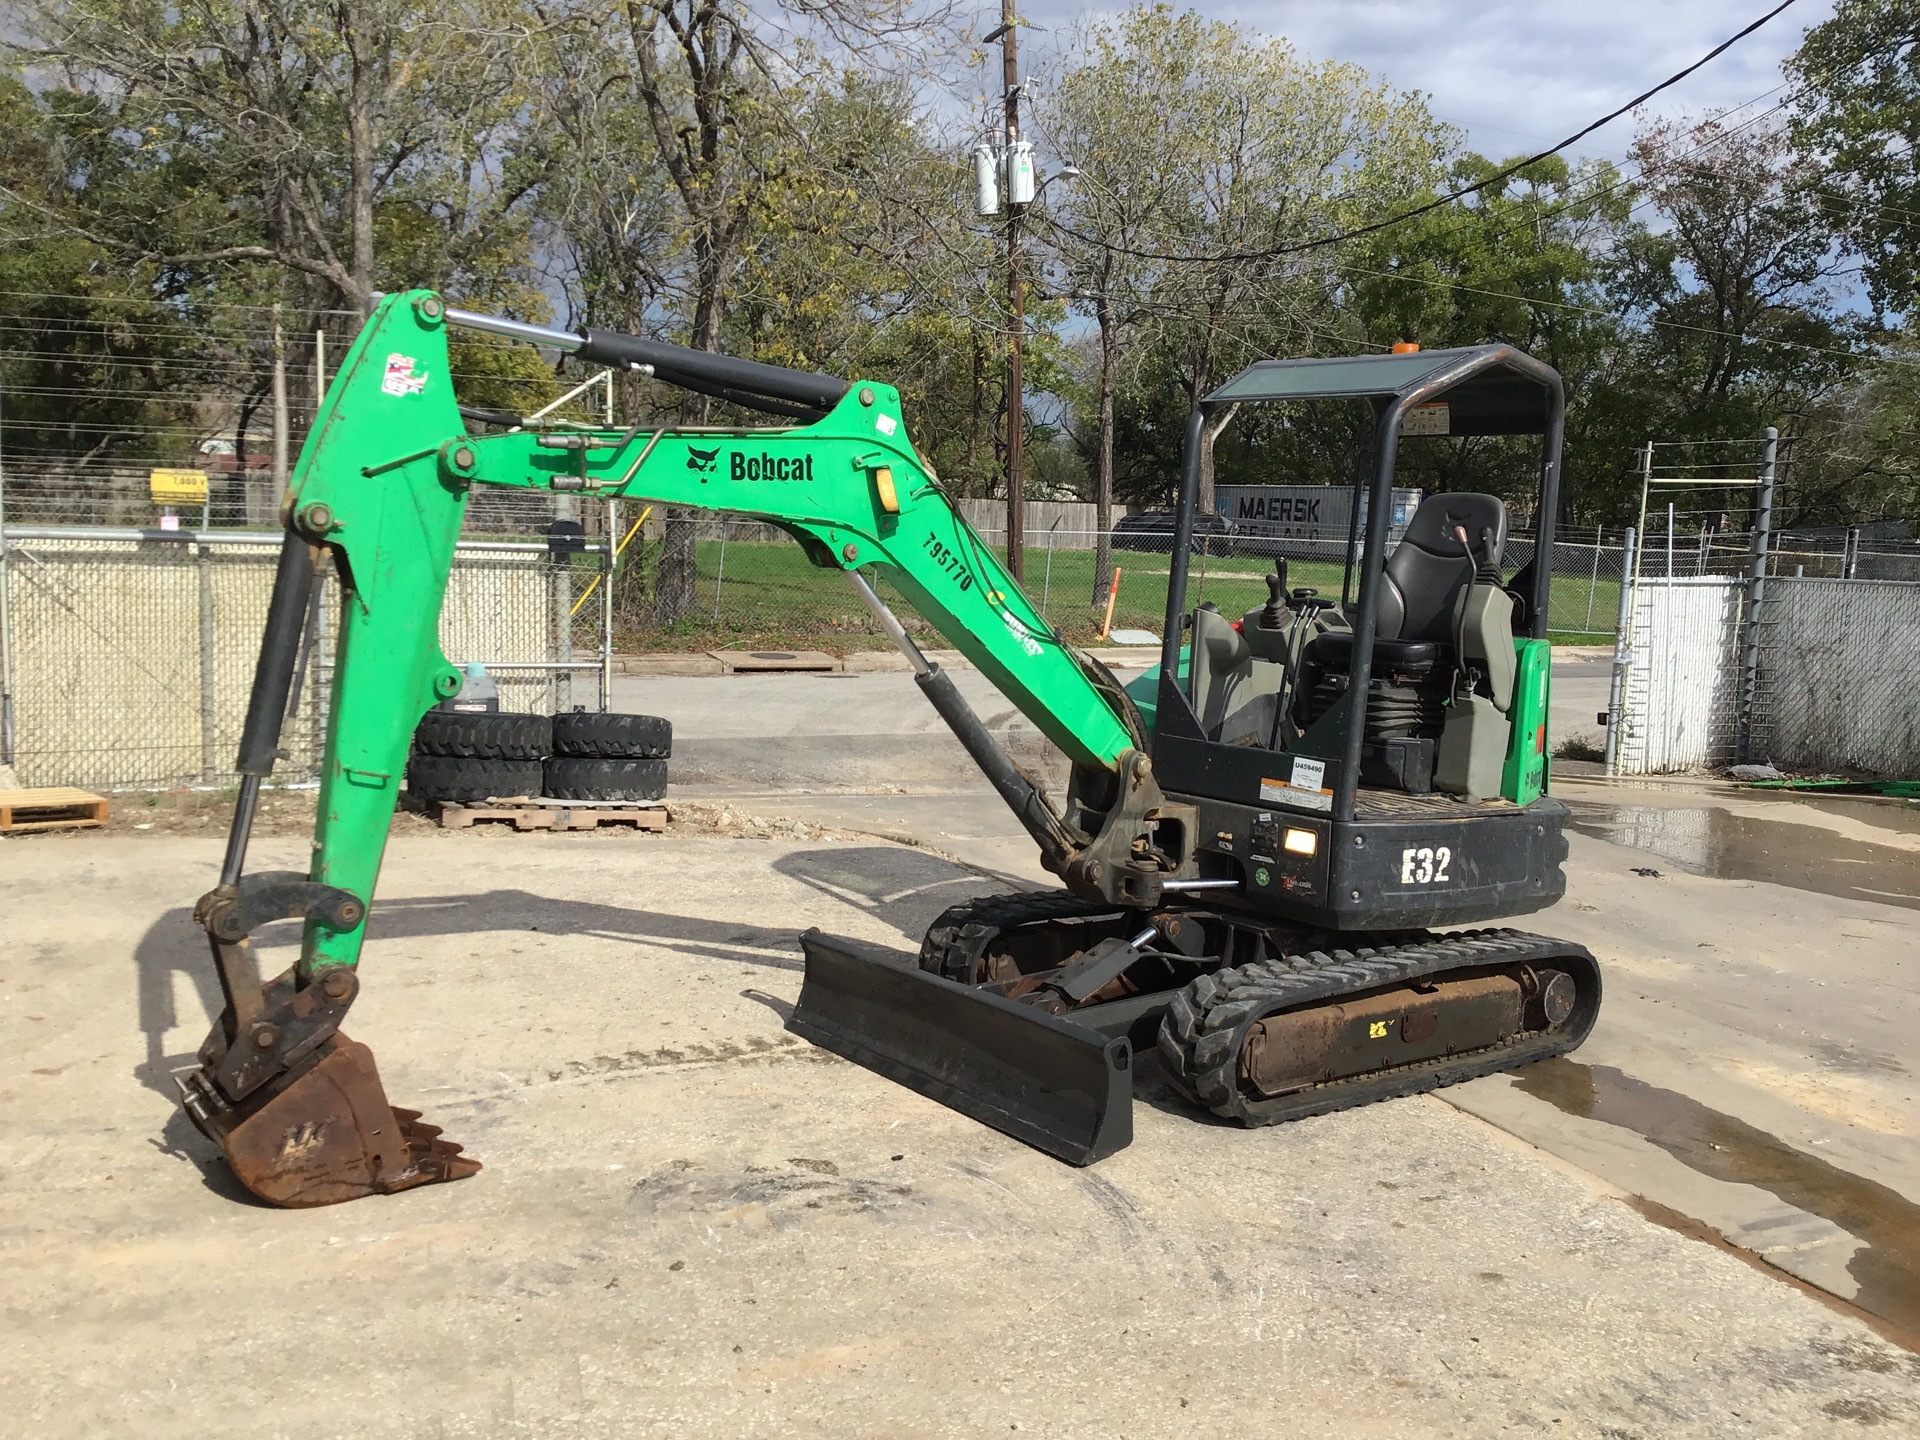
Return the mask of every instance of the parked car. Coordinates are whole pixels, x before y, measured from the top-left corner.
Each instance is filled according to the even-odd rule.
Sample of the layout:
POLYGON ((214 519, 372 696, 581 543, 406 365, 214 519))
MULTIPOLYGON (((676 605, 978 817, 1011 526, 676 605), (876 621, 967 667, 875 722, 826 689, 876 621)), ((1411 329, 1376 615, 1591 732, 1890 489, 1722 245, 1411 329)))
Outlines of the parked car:
MULTIPOLYGON (((1111 542, 1114 549, 1171 554, 1174 525, 1174 511, 1170 509, 1153 509, 1126 516, 1114 525, 1111 542)), ((1212 512, 1196 512, 1190 549, 1196 556, 1204 551, 1217 556, 1228 556, 1236 553, 1237 533, 1231 522, 1212 512)))

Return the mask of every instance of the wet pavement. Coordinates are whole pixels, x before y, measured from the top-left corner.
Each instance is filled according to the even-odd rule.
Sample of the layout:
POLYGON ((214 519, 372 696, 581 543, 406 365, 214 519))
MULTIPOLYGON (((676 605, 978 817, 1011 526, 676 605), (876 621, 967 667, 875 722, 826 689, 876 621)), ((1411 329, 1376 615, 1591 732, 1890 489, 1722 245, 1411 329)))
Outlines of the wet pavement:
MULTIPOLYGON (((1448 1089, 1440 1098, 1605 1183, 1648 1219, 1734 1252, 1762 1273, 1807 1287, 1919 1352, 1920 1084, 1908 1068, 1920 1006, 1920 805, 1858 796, 1800 796, 1693 782, 1626 784, 1574 779, 1568 768, 1556 775, 1556 793, 1573 808, 1567 898, 1550 911, 1510 923, 1585 944, 1601 959, 1607 994, 1594 1034, 1570 1062, 1448 1089)), ((675 784, 763 812, 904 840, 959 859, 978 876, 1012 886, 1050 886, 1029 840, 912 690, 892 677, 804 680, 727 678, 723 681, 650 681, 641 708, 672 714, 685 744, 675 784)), ((1575 729, 1604 682, 1605 665, 1556 663, 1557 723, 1575 729)), ((956 672, 982 716, 1009 741, 1019 742, 1025 723, 975 674, 956 672)))
MULTIPOLYGON (((1907 908, 1920 908, 1920 852, 1851 839, 1821 827, 1710 806, 1677 807, 1630 804, 1604 804, 1571 798, 1572 826, 1579 833, 1658 856, 1690 874, 1779 885, 1837 897, 1866 899, 1907 908)), ((1895 833, 1920 834, 1920 807, 1901 802, 1780 800, 1772 803, 1784 816, 1802 807, 1829 810, 1895 833)))
POLYGON ((1852 1303, 1886 1324, 1882 1332, 1912 1348, 1920 1345, 1920 1206, 1890 1187, 1861 1177, 1794 1147, 1744 1121, 1712 1109, 1686 1095, 1638 1080, 1611 1066, 1593 1066, 1562 1057, 1527 1068, 1514 1080, 1514 1088, 1578 1118, 1600 1121, 1636 1133, 1702 1176, 1765 1190, 1796 1210, 1828 1220, 1861 1242, 1846 1267, 1859 1286, 1852 1303))

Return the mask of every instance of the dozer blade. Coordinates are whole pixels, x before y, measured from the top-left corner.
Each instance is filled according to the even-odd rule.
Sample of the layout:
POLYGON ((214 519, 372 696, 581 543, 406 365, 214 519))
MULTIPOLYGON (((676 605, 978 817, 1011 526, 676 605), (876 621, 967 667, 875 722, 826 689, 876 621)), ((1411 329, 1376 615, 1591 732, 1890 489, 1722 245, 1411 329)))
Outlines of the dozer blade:
POLYGON ((390 1106, 368 1047, 337 1033, 320 1046, 317 1061, 234 1104, 225 1101, 203 1071, 194 1071, 182 1084, 186 1110, 202 1131, 222 1145, 230 1170, 247 1190, 270 1205, 292 1208, 314 1207, 468 1177, 481 1169, 480 1163, 461 1154, 461 1146, 440 1139, 440 1128, 420 1122, 419 1113, 390 1106))
POLYGON ((910 955, 860 942, 810 932, 802 936, 806 968, 801 994, 788 1028, 808 1040, 1075 1166, 1090 1164, 1127 1146, 1132 1140, 1131 1050, 1127 1039, 1112 1039, 1047 1012, 922 971, 910 955))

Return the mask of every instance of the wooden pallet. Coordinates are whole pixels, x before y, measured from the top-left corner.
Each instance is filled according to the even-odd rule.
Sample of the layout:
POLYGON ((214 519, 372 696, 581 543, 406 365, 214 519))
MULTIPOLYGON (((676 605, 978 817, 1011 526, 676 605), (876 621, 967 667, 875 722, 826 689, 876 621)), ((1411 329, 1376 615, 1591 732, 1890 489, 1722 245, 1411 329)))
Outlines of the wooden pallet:
POLYGON ((108 822, 108 800, 86 791, 70 788, 0 789, 0 833, 23 832, 62 828, 102 827, 108 822))
POLYGON ((661 832, 667 828, 668 814, 663 802, 599 802, 565 801, 542 797, 515 797, 472 806, 440 801, 422 801, 418 809, 444 829, 462 829, 489 822, 511 823, 516 830, 593 830, 608 825, 628 825, 639 831, 661 832))

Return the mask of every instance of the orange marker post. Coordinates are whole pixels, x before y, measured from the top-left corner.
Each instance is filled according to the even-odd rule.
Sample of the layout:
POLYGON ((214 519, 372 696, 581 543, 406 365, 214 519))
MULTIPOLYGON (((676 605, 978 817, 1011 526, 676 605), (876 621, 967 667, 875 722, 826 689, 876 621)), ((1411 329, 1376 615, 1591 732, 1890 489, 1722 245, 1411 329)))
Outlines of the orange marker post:
POLYGON ((1112 620, 1117 598, 1122 573, 1119 567, 1114 568, 1100 639, 1104 640, 1109 638, 1112 620))

